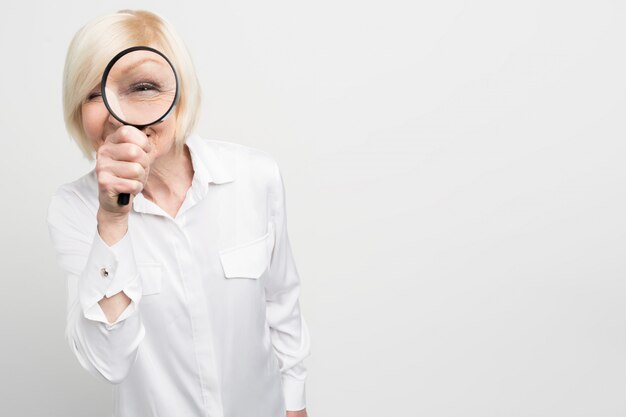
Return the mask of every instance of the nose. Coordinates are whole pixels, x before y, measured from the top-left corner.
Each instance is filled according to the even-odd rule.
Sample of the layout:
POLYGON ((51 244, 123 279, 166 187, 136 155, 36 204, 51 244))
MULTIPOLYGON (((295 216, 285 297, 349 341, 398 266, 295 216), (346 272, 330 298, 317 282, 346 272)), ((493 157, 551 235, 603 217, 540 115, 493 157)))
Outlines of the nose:
POLYGON ((110 126, 114 129, 116 129, 123 125, 120 121, 116 119, 113 115, 109 113, 109 115, 107 121, 110 126))
POLYGON ((112 134, 120 128, 123 124, 109 113, 105 123, 103 135, 107 137, 112 134))

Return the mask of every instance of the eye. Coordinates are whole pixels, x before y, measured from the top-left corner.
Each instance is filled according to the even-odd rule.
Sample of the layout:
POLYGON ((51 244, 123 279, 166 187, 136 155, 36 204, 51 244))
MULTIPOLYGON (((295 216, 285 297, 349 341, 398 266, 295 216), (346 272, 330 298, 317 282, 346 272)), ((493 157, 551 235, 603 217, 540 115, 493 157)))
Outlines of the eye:
POLYGON ((142 92, 155 91, 159 91, 158 85, 156 85, 150 82, 141 82, 133 85, 128 89, 132 92, 142 92))
POLYGON ((101 96, 101 93, 98 91, 93 91, 88 95, 87 100, 90 101, 91 101, 101 96))

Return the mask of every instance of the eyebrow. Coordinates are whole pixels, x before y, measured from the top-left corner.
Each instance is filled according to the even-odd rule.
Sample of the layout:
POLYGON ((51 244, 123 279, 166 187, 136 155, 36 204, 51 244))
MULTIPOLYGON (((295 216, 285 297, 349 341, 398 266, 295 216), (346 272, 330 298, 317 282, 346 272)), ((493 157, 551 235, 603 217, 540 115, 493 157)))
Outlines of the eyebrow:
MULTIPOLYGON (((151 57, 146 57, 141 60, 137 62, 133 63, 129 66, 124 67, 122 70, 120 70, 119 74, 124 74, 142 65, 147 62, 153 62, 157 64, 161 64, 161 61, 151 57)), ((119 61, 114 64, 112 68, 114 68, 116 64, 117 65, 119 61)))

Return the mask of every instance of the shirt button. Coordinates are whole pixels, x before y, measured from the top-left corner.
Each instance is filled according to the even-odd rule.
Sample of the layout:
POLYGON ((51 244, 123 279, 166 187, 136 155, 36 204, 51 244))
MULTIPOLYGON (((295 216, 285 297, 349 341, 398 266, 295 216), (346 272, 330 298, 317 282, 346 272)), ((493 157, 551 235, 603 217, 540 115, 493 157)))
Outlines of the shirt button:
POLYGON ((107 270, 104 267, 100 269, 101 276, 104 278, 108 277, 109 274, 107 270))

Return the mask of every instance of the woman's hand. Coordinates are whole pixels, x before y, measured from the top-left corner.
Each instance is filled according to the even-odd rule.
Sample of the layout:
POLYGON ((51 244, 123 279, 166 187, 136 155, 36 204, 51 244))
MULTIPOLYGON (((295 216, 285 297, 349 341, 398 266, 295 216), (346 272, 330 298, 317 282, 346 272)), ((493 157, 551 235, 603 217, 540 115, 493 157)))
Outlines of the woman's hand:
POLYGON ((131 208, 132 200, 136 194, 142 191, 148 177, 151 160, 148 154, 151 150, 151 145, 146 135, 137 128, 130 126, 120 126, 116 131, 109 135, 97 150, 96 174, 98 178, 100 210, 104 210, 108 216, 126 218, 131 208), (118 196, 121 192, 131 194, 131 199, 128 205, 118 206, 118 196))
POLYGON ((298 411, 287 411, 286 413, 286 417, 308 417, 306 410, 306 408, 298 411))

